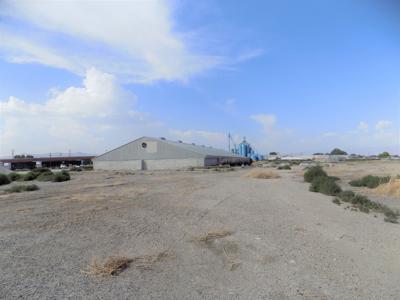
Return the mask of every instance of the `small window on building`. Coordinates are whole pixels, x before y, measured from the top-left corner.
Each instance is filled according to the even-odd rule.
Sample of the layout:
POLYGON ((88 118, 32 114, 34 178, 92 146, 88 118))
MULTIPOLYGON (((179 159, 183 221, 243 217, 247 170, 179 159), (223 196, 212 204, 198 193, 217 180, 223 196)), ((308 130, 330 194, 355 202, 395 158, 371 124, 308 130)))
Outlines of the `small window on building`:
POLYGON ((147 143, 144 142, 141 144, 142 148, 145 148, 143 149, 147 148, 147 143))

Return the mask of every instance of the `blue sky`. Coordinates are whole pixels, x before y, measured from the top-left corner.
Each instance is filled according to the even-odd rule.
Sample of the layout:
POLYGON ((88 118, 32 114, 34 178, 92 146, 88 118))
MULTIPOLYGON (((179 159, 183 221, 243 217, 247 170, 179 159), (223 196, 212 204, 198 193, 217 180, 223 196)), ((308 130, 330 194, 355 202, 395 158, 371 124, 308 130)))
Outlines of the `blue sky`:
POLYGON ((12 149, 17 153, 34 153, 78 151, 100 153, 143 135, 161 136, 227 148, 226 134, 230 132, 238 142, 245 135, 259 152, 308 153, 329 151, 336 146, 355 153, 400 152, 400 7, 393 1, 289 1, 234 1, 62 2, 19 2, 3 1, 0 6, 0 155, 9 155, 12 149))

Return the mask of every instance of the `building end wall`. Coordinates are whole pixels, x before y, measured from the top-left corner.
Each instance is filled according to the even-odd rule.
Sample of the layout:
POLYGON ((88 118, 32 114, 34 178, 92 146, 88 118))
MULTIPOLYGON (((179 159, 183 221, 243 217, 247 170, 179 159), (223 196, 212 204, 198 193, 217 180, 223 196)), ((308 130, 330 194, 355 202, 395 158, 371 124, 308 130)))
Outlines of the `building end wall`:
POLYGON ((98 161, 94 160, 93 162, 93 166, 94 170, 141 170, 142 168, 142 162, 141 160, 121 161, 98 161))

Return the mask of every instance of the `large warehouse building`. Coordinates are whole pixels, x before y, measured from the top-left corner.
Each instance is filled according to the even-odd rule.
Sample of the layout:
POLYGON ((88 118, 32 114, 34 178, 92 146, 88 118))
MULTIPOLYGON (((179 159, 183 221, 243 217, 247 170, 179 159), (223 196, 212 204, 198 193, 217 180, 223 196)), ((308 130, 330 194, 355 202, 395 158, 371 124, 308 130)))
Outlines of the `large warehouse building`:
POLYGON ((199 167, 212 166, 222 164, 240 165, 250 163, 250 159, 222 150, 209 147, 186 143, 171 141, 161 138, 142 137, 103 154, 93 159, 93 165, 95 170, 151 170, 174 169, 189 167, 199 167))

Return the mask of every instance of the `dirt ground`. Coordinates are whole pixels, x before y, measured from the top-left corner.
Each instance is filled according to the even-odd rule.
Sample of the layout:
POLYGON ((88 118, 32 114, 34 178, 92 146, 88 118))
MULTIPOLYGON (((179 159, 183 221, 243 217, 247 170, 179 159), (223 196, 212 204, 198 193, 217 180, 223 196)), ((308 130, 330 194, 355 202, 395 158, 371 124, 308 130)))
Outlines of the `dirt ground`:
MULTIPOLYGON (((112 172, 84 172, 72 173, 72 181, 59 183, 37 183, 41 187, 40 191, 0 195, 0 299, 7 299, 286 299, 400 299, 400 225, 383 222, 383 216, 347 210, 332 203, 332 197, 308 191, 309 185, 302 180, 300 166, 288 171, 275 171, 282 177, 274 179, 257 179, 244 177, 248 169, 225 172, 180 171, 127 174, 112 172), (117 276, 95 277, 84 273, 93 258, 103 260, 110 256, 134 257, 165 252, 169 254, 147 268, 141 268, 133 264, 117 276), (214 232, 225 232, 222 237, 208 240, 205 235, 214 232)), ((343 183, 360 172, 377 175, 378 170, 398 174, 400 164, 382 162, 377 164, 361 163, 354 165, 337 164, 326 168, 329 174, 345 178, 343 183)))

